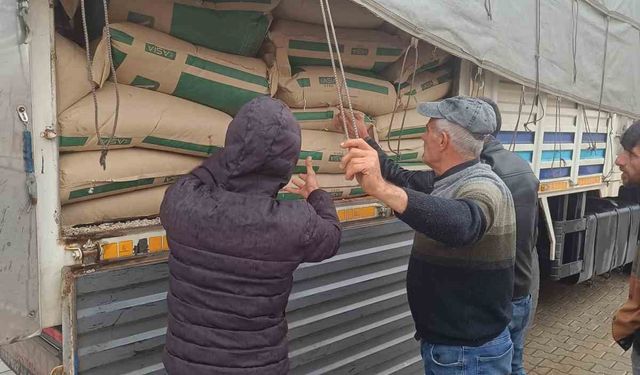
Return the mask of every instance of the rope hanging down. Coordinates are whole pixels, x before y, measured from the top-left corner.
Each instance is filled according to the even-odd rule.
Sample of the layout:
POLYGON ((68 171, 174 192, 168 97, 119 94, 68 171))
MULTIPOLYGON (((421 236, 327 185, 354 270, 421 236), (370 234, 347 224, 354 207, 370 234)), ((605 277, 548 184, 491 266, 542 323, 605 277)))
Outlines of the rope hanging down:
POLYGON ((341 57, 339 44, 337 38, 330 8, 329 0, 319 0, 322 13, 323 20, 327 41, 328 48, 336 86, 340 112, 343 125, 343 130, 347 139, 350 138, 348 132, 343 99, 343 95, 347 95, 346 96, 355 138, 358 138, 358 131, 346 77, 341 57), (332 38, 335 45, 335 49, 340 69, 342 81, 338 79, 338 74, 334 58, 334 46, 332 45, 329 30, 331 29, 332 38), (342 90, 344 86, 344 94, 342 90))
POLYGON ((387 143, 389 150, 393 153, 400 159, 400 147, 410 99, 413 94, 414 96, 414 88, 416 72, 418 67, 418 38, 412 37, 410 44, 407 48, 404 55, 402 64, 397 82, 397 86, 396 91, 397 95, 390 121, 389 127, 387 133, 387 143), (404 106, 404 111, 402 120, 398 135, 397 144, 397 150, 394 150, 391 144, 391 135, 397 109, 402 104, 401 91, 402 78, 404 74, 404 71, 409 52, 413 48, 415 53, 414 60, 414 64, 411 81, 406 102, 404 106))
POLYGON ((106 51, 115 88, 116 104, 113 128, 109 139, 103 139, 100 132, 98 109, 98 103, 92 68, 92 60, 90 55, 90 51, 87 20, 86 15, 85 0, 81 0, 80 5, 81 5, 82 19, 87 65, 87 76, 91 90, 94 104, 94 121, 96 136, 101 147, 101 154, 99 162, 103 169, 106 169, 106 157, 109 150, 108 147, 113 141, 117 129, 120 101, 116 71, 112 55, 111 42, 110 25, 108 15, 108 9, 107 0, 103 0, 103 8, 105 19, 105 23, 104 32, 106 37, 105 42, 107 45, 107 51, 106 51))

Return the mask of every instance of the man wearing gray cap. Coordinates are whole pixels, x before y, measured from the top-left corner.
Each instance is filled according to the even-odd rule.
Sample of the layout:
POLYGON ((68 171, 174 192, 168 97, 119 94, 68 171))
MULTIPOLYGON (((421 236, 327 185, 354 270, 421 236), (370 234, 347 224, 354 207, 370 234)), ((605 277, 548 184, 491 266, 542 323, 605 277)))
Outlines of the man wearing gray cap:
POLYGON ((421 348, 426 374, 477 373, 510 374, 513 348, 508 328, 511 316, 511 303, 514 279, 515 239, 515 213, 511 194, 499 177, 492 172, 490 167, 478 161, 484 138, 496 130, 495 113, 489 104, 476 98, 456 97, 433 103, 421 103, 416 110, 429 119, 423 136, 424 146, 423 160, 435 173, 405 170, 388 158, 376 143, 367 136, 363 121, 357 118, 360 139, 347 140, 342 147, 350 149, 342 161, 347 180, 356 177, 364 190, 393 209, 398 217, 416 231, 407 274, 408 298, 421 348))

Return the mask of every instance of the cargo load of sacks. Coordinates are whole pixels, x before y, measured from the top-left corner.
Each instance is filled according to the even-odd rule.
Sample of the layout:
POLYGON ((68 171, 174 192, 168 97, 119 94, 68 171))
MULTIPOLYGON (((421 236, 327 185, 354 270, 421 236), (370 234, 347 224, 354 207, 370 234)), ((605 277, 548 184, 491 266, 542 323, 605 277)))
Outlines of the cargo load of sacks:
MULTIPOLYGON (((245 104, 255 97, 274 94, 277 87, 274 75, 275 70, 269 70, 262 60, 254 58, 228 54, 197 46, 152 29, 131 23, 112 24, 110 28, 112 41, 111 45, 118 83, 144 88, 175 96, 211 107, 233 115, 245 104)), ((103 38, 96 51, 93 68, 95 81, 102 86, 111 74, 107 56, 108 41, 103 38)))
MULTIPOLYGON (((272 20, 271 12, 278 4, 280 0, 239 0, 211 1, 189 0, 110 0, 108 5, 110 23, 130 22, 149 27, 188 42, 218 51, 245 56, 255 56, 267 33, 272 20)), ((102 3, 87 1, 89 35, 99 34, 104 24, 104 15, 102 9, 102 3), (91 11, 95 6, 95 12, 91 11)), ((80 0, 62 0, 62 5, 72 20, 76 12, 80 0)))

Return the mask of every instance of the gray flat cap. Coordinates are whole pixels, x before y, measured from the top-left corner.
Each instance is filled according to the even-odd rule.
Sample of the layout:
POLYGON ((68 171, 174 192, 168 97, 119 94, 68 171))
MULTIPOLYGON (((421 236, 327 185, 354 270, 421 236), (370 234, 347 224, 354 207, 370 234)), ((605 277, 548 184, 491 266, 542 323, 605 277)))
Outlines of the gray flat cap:
POLYGON ((476 98, 460 96, 445 99, 439 102, 424 102, 418 104, 417 110, 421 115, 433 118, 445 119, 453 123, 460 125, 472 133, 478 135, 485 135, 492 134, 497 128, 495 112, 488 103, 476 98))

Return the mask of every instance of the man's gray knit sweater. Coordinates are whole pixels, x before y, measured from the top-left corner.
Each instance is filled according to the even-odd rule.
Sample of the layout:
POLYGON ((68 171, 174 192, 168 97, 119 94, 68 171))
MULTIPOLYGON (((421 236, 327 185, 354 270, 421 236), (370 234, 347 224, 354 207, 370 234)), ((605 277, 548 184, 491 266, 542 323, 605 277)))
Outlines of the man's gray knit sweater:
POLYGON ((428 184, 434 191, 421 191, 422 173, 413 173, 400 177, 405 172, 387 158, 383 167, 383 176, 406 190, 408 197, 407 209, 397 216, 412 227, 416 232, 407 278, 408 297, 418 336, 431 344, 478 346, 496 337, 507 327, 511 317, 511 303, 513 288, 515 250, 515 212, 510 192, 498 176, 493 173, 490 167, 475 161, 464 163, 448 171, 428 184))

